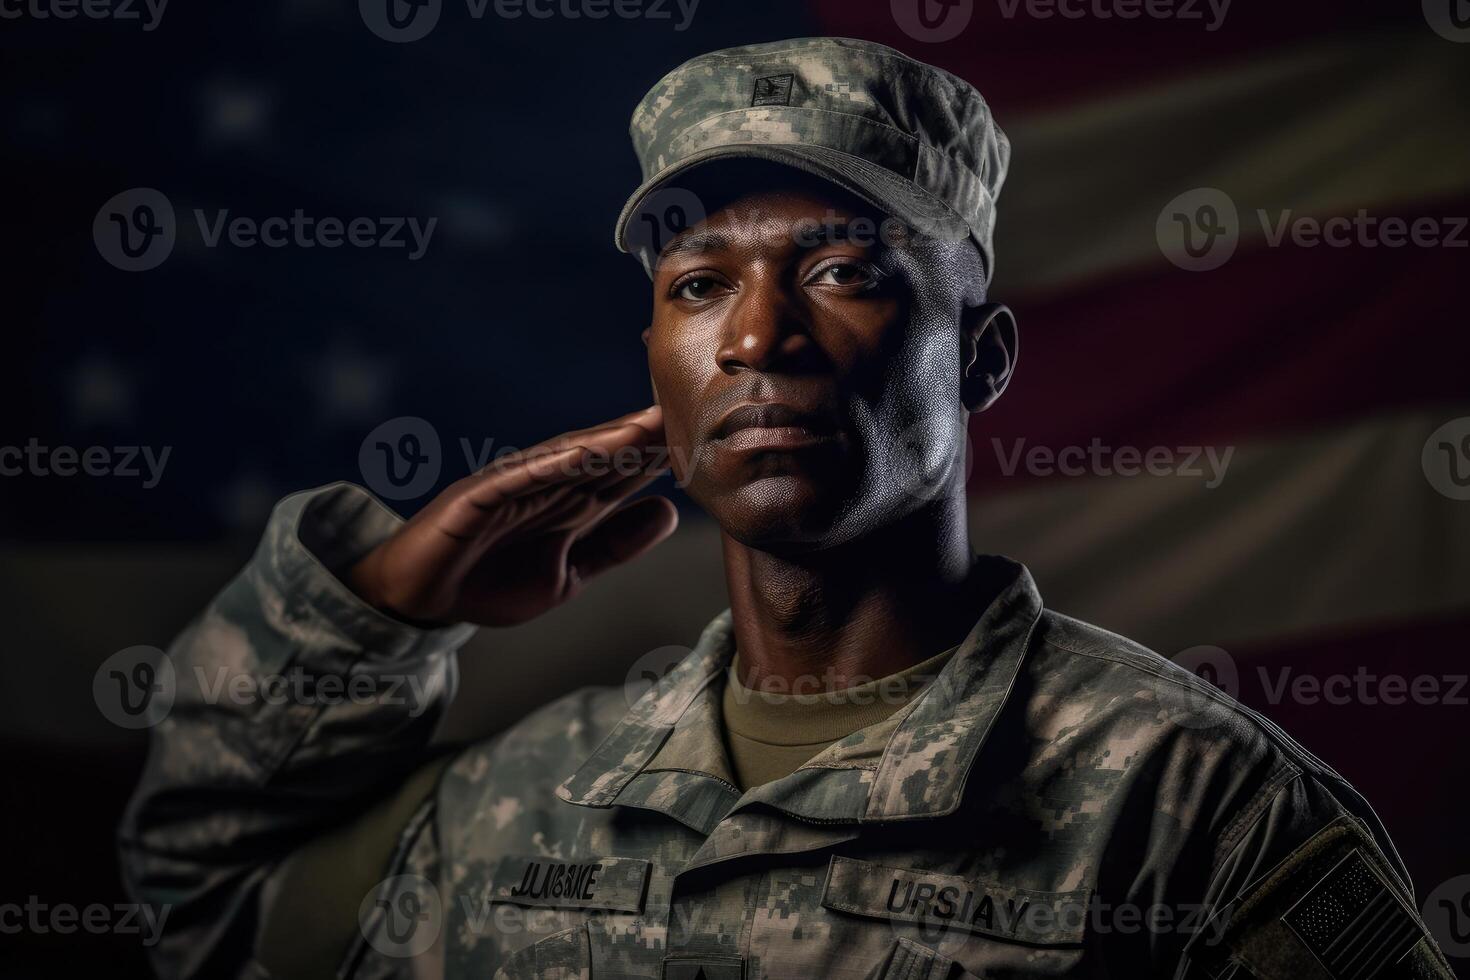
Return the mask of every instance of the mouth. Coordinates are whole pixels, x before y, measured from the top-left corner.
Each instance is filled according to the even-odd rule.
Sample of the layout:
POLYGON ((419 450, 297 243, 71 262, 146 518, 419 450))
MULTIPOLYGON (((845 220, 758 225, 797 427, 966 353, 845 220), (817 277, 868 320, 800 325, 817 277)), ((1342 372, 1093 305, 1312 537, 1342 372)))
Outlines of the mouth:
POLYGON ((830 416, 780 403, 744 403, 726 414, 715 428, 712 439, 719 448, 734 451, 791 451, 823 444, 834 440, 838 433, 830 416))

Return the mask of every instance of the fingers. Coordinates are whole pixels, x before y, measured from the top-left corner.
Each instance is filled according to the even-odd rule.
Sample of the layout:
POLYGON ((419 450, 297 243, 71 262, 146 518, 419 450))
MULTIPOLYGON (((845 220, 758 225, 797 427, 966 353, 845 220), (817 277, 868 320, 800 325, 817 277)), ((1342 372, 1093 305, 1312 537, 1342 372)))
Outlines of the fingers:
POLYGON ((541 491, 559 481, 576 485, 589 475, 604 476, 611 482, 645 472, 660 473, 667 469, 667 454, 652 443, 663 432, 655 414, 633 413, 640 421, 625 421, 582 433, 575 442, 565 442, 573 436, 562 436, 519 453, 502 457, 480 472, 485 486, 476 488, 475 498, 486 501, 541 491))
POLYGON ((518 452, 508 453, 496 460, 493 466, 513 463, 539 455, 564 450, 567 446, 595 444, 600 445, 610 439, 615 445, 624 436, 636 440, 662 436, 662 412, 659 406, 653 405, 591 427, 570 431, 518 452))
POLYGON ((677 511, 669 499, 654 496, 635 500, 617 509, 574 543, 568 557, 568 564, 579 580, 585 581, 608 569, 635 559, 672 534, 678 523, 677 511))
POLYGON ((606 505, 627 498, 667 470, 667 454, 651 444, 661 432, 661 418, 656 406, 626 415, 606 425, 561 436, 521 452, 503 456, 447 493, 437 519, 442 529, 456 538, 470 539, 506 520, 511 527, 530 521, 540 526, 576 515, 570 526, 599 518, 608 509, 606 505))

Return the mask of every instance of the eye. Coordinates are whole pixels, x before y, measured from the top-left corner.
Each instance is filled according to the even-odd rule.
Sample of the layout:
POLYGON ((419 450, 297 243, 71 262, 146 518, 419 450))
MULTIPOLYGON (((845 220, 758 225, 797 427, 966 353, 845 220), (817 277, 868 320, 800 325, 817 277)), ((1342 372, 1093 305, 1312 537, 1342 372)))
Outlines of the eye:
POLYGON ((670 288, 670 296, 674 298, 697 302, 710 298, 721 286, 720 281, 713 275, 701 273, 691 273, 675 281, 670 288))
POLYGON ((814 270, 806 282, 811 285, 833 286, 865 290, 876 285, 882 277, 881 273, 869 263, 853 259, 836 259, 814 270))

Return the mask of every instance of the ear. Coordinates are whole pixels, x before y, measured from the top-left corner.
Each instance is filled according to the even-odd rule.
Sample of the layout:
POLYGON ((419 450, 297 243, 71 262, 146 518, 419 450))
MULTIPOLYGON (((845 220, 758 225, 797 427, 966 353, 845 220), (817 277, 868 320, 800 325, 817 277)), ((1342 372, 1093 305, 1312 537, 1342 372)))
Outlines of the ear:
POLYGON ((962 325, 962 359, 963 369, 961 392, 967 410, 974 413, 986 410, 1000 397, 1011 379, 1018 355, 1018 334, 1015 316, 1006 305, 999 303, 984 303, 964 310, 962 325))

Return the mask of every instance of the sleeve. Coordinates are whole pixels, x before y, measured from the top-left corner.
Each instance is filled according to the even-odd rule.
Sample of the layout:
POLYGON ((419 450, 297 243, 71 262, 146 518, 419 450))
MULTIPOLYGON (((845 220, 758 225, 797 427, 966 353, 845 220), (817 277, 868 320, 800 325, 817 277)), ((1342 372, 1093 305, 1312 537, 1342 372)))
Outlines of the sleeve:
POLYGON ((1204 906, 1213 910, 1189 944, 1177 976, 1193 980, 1450 980, 1454 976, 1415 908, 1413 887, 1382 825, 1363 799, 1335 774, 1302 772, 1259 802, 1212 877, 1204 906))
POLYGON ((169 648, 159 675, 172 688, 172 706, 153 713, 149 759, 118 831, 123 877, 134 899, 160 915, 163 935, 152 951, 155 969, 169 977, 242 975, 261 926, 261 890, 295 850, 387 795, 428 760, 428 743, 453 693, 457 676, 455 652, 475 630, 469 624, 426 630, 392 619, 359 600, 336 576, 393 532, 402 520, 360 488, 338 484, 290 496, 277 505, 253 559, 169 648))

